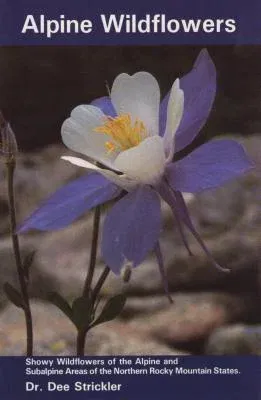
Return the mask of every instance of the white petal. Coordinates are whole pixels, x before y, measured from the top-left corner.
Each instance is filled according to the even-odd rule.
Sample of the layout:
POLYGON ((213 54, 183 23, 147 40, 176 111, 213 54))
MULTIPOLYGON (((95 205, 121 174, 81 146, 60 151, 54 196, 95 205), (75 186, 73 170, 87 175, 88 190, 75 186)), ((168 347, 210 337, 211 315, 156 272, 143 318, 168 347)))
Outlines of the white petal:
POLYGON ((64 122, 61 129, 62 139, 65 145, 72 150, 83 154, 110 167, 111 165, 111 161, 116 157, 113 154, 109 155, 106 151, 105 143, 108 141, 108 136, 104 134, 95 132, 94 129, 104 123, 105 119, 104 113, 97 107, 90 105, 80 105, 73 110, 70 117, 64 122))
POLYGON ((154 136, 146 139, 137 146, 127 150, 119 154, 114 163, 114 166, 118 169, 123 172, 129 177, 138 181, 142 184, 156 184, 162 176, 164 172, 165 166, 165 155, 163 139, 158 136, 154 136))
POLYGON ((160 102, 160 89, 157 80, 150 74, 146 72, 139 72, 131 76, 124 73, 119 75, 114 82, 111 91, 111 100, 118 114, 125 113, 130 114, 133 120, 138 119, 142 121, 145 125, 149 135, 158 135, 159 106, 160 102))
POLYGON ((100 168, 93 164, 85 160, 78 157, 67 156, 63 156, 60 158, 66 161, 68 161, 72 164, 81 167, 91 170, 100 170, 100 168))
POLYGON ((117 185, 124 189, 128 191, 135 189, 139 184, 136 180, 130 179, 127 175, 123 174, 124 175, 119 175, 112 171, 106 169, 102 169, 91 163, 87 161, 77 157, 66 156, 62 156, 61 159, 62 159, 69 162, 74 165, 85 168, 86 169, 92 171, 96 171, 98 172, 117 185))
POLYGON ((180 82, 177 78, 172 87, 168 103, 166 127, 164 137, 164 146, 165 150, 168 155, 168 160, 166 161, 171 161, 173 157, 174 153, 174 140, 175 134, 179 125, 183 114, 184 106, 184 92, 180 88, 180 82))

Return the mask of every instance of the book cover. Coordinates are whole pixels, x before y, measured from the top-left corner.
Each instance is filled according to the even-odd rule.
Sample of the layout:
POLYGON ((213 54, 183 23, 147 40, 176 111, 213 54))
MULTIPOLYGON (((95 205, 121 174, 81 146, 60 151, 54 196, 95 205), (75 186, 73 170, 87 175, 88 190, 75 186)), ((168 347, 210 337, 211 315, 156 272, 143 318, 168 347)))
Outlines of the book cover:
POLYGON ((0 376, 0 392, 2 400, 58 398, 115 400, 164 399, 205 399, 258 400, 260 396, 260 357, 261 351, 260 286, 261 100, 261 4, 254 0, 240 4, 235 1, 184 0, 153 2, 88 1, 78 0, 71 2, 38 0, 2 1, 0 5, 0 376))

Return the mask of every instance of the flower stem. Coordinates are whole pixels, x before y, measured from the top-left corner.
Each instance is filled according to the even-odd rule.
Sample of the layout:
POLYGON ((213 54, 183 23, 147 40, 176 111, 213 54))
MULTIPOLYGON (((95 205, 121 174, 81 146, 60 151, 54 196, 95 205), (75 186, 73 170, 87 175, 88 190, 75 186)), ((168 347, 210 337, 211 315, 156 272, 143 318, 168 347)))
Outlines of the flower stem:
POLYGON ((20 285, 21 290, 21 294, 23 301, 23 308, 25 316, 26 327, 27 337, 27 348, 26 352, 27 356, 33 356, 33 332, 32 317, 29 300, 28 289, 27 284, 27 280, 25 276, 21 256, 18 236, 16 232, 16 213, 15 206, 14 183, 15 159, 10 157, 6 164, 7 165, 8 187, 9 210, 10 218, 10 223, 11 235, 16 266, 20 285))
MULTIPOLYGON (((99 233, 99 229, 101 214, 101 207, 97 206, 94 211, 93 228, 92 242, 91 247, 90 261, 88 270, 85 282, 82 297, 91 297, 91 303, 93 307, 95 302, 95 301, 100 290, 109 272, 107 270, 106 274, 103 273, 99 279, 94 289, 94 291, 90 296, 90 292, 94 274, 96 264, 99 233)), ((80 330, 78 331, 77 340, 77 356, 84 356, 85 341, 88 330, 88 326, 86 329, 80 330)), ((107 267, 106 266, 105 271, 107 267)))
POLYGON ((84 356, 85 342, 86 337, 88 330, 87 328, 86 330, 84 330, 78 331, 77 338, 77 355, 78 357, 82 357, 84 356))
POLYGON ((103 285, 109 274, 110 270, 111 269, 107 266, 106 265, 101 275, 100 276, 99 280, 97 281, 96 285, 93 290, 93 301, 95 302, 96 299, 103 285))
POLYGON ((98 205, 95 209, 94 213, 93 226, 93 232, 91 248, 90 262, 84 286, 83 292, 83 296, 88 296, 91 286, 94 274, 95 266, 96 266, 97 252, 98 242, 99 232, 99 228, 101 213, 101 209, 98 205))
MULTIPOLYGON (((94 288, 92 294, 92 304, 94 305, 98 295, 105 281, 109 274, 110 270, 108 266, 106 266, 103 271, 94 288)), ((86 336, 88 332, 89 328, 86 328, 86 329, 78 331, 77 340, 77 356, 84 356, 84 352, 86 336)))

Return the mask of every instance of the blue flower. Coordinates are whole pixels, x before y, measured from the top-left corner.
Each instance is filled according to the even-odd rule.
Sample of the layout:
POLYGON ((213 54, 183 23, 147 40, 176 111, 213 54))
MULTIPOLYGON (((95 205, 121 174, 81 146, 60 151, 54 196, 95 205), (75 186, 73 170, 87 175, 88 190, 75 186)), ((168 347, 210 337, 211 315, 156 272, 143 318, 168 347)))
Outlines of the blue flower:
POLYGON ((250 169, 251 165, 241 145, 232 140, 213 140, 203 145, 178 161, 173 162, 173 156, 191 143, 198 134, 205 123, 211 110, 216 92, 216 72, 215 67, 207 51, 203 50, 199 55, 191 72, 175 82, 166 97, 160 102, 160 90, 156 79, 148 72, 139 72, 133 75, 121 74, 115 79, 109 96, 100 98, 88 105, 81 105, 75 108, 62 127, 62 139, 67 147, 88 157, 93 163, 77 157, 61 157, 70 162, 93 172, 82 177, 60 189, 26 220, 19 229, 21 233, 30 229, 51 230, 64 228, 85 212, 98 205, 118 197, 118 201, 112 206, 105 219, 102 235, 102 254, 104 261, 114 273, 119 274, 126 262, 136 267, 143 261, 150 250, 155 250, 161 270, 163 265, 159 245, 159 239, 162 226, 161 209, 161 199, 168 203, 174 215, 185 245, 190 252, 183 229, 184 226, 190 230, 213 264, 217 266, 192 223, 186 207, 182 192, 195 193, 218 186, 250 169), (123 192, 124 196, 118 196, 123 192))

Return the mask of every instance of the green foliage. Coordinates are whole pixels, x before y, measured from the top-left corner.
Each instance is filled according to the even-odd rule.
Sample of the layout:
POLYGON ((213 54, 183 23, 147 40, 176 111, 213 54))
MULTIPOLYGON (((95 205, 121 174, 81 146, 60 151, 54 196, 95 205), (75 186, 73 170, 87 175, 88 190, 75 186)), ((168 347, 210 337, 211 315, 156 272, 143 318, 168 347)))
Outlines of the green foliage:
POLYGON ((4 290, 9 301, 13 303, 16 307, 24 309, 24 303, 21 295, 18 291, 18 290, 14 288, 11 284, 7 283, 5 283, 4 286, 4 290))
POLYGON ((71 321, 76 327, 79 332, 86 331, 100 324, 110 321, 114 319, 120 314, 124 307, 126 300, 125 294, 118 294, 107 301, 101 312, 99 316, 95 319, 96 308, 92 298, 86 296, 82 296, 74 300, 72 306, 60 295, 56 292, 52 292, 49 296, 49 301, 59 308, 71 321))
POLYGON ((23 264, 22 262, 25 278, 26 276, 27 281, 29 281, 29 272, 35 257, 36 251, 32 251, 28 253, 23 260, 23 264))
POLYGON ((122 293, 115 296, 108 300, 100 314, 96 320, 91 324, 91 328, 98 325, 112 320, 116 318, 122 311, 125 305, 126 301, 126 295, 122 293))
POLYGON ((77 327, 78 331, 82 331, 83 330, 88 329, 89 326, 92 318, 92 312, 93 308, 91 300, 87 297, 83 296, 78 298, 74 300, 72 307, 72 320, 76 327, 77 327))
POLYGON ((72 315, 72 309, 68 302, 59 294, 55 292, 49 293, 48 300, 57 307, 73 322, 72 315))

